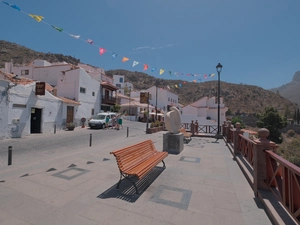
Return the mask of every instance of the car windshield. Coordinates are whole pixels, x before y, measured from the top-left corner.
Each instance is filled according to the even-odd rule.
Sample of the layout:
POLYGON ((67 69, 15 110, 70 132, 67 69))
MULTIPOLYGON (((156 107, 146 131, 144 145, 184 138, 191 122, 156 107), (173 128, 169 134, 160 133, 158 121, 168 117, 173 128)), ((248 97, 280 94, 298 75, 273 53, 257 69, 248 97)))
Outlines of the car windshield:
POLYGON ((104 120, 105 119, 105 115, 96 115, 94 119, 104 120))

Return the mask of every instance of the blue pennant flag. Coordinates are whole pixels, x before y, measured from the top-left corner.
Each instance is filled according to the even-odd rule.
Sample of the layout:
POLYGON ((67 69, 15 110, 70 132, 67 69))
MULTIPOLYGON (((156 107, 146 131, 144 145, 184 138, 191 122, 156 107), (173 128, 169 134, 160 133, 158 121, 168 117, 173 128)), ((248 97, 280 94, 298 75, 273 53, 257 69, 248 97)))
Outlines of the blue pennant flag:
POLYGON ((156 69, 157 68, 153 67, 151 68, 151 72, 155 71, 156 69))
POLYGON ((117 56, 117 54, 115 53, 114 54, 113 52, 112 57, 114 60, 117 56))

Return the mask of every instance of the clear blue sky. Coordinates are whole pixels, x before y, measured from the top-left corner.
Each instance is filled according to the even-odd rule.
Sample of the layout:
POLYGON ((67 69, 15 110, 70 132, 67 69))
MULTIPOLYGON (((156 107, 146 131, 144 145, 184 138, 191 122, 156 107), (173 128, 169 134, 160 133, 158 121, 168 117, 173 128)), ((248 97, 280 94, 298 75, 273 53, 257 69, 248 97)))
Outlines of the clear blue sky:
POLYGON ((202 82, 207 80, 216 80, 217 76, 207 78, 187 76, 188 73, 202 75, 216 73, 216 65, 220 62, 223 66, 220 80, 232 83, 241 83, 260 86, 266 89, 280 86, 291 81, 295 72, 300 69, 300 12, 300 0, 294 0, 189 0, 98 0, 88 0, 82 1, 74 0, 52 1, 38 0, 6 0, 6 2, 19 6, 22 11, 43 16, 43 21, 61 28, 72 34, 81 35, 82 40, 92 39, 96 45, 89 44, 71 37, 67 33, 57 31, 44 23, 39 23, 30 17, 0 2, 0 18, 1 24, 0 39, 17 43, 37 51, 59 53, 74 56, 83 62, 106 69, 126 69, 134 71, 143 71, 143 63, 149 64, 150 68, 146 71, 149 75, 166 79, 181 79, 187 81, 202 78, 202 82), (100 57, 97 45, 109 50, 100 57), (130 58, 128 62, 122 63, 122 56, 130 58), (133 60, 141 63, 132 69, 133 60), (112 59, 112 51, 119 55, 116 59, 112 59), (181 72, 185 74, 177 77, 173 72, 181 72), (165 73, 159 76, 159 69, 164 69, 165 73), (158 69, 154 72, 149 71, 152 66, 158 69), (172 77, 167 71, 173 71, 172 77))

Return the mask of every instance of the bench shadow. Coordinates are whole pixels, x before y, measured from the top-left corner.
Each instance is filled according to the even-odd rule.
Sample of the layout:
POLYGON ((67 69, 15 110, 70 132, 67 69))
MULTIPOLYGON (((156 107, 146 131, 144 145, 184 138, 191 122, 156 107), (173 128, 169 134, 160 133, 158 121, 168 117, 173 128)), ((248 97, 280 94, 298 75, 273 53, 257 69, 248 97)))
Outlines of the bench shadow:
POLYGON ((131 178, 136 184, 137 187, 139 191, 139 194, 137 194, 135 189, 132 183, 126 179, 122 179, 122 181, 120 185, 120 189, 116 189, 117 185, 118 184, 115 184, 111 187, 99 195, 97 198, 104 199, 112 198, 116 198, 129 202, 133 203, 137 201, 139 198, 156 179, 165 169, 164 167, 160 167, 156 166, 147 175, 140 180, 138 180, 135 177, 131 178))

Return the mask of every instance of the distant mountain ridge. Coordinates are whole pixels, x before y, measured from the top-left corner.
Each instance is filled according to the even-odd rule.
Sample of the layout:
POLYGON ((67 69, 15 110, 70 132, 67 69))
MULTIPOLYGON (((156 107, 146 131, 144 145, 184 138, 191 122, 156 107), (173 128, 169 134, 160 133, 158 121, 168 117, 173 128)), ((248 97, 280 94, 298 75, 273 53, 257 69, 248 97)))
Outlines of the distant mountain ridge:
POLYGON ((294 75, 292 81, 277 88, 275 88, 269 89, 272 91, 277 93, 278 92, 279 94, 293 102, 298 103, 296 104, 300 105, 300 71, 297 71, 294 75))
MULTIPOLYGON (((261 113, 266 107, 271 106, 275 107, 283 114, 292 115, 298 106, 280 95, 271 91, 256 86, 241 84, 235 84, 223 82, 221 80, 221 95, 224 99, 225 104, 229 109, 231 113, 239 115, 244 114, 252 114, 261 113)), ((46 53, 38 52, 17 44, 6 41, 0 40, 0 67, 3 67, 5 62, 13 61, 14 64, 25 64, 31 62, 36 59, 43 59, 52 62, 58 62, 65 61, 65 62, 77 65, 81 60, 73 57, 60 54, 46 53)), ((186 105, 198 100, 205 96, 211 97, 213 96, 217 96, 217 81, 210 81, 199 83, 187 82, 180 88, 172 88, 172 91, 179 96, 179 103, 186 105)), ((141 72, 118 69, 105 71, 108 76, 113 76, 114 74, 125 75, 125 80, 133 83, 135 89, 139 90, 146 89, 156 84, 163 89, 166 85, 173 86, 177 84, 185 82, 177 79, 175 80, 170 80, 158 79, 145 73, 141 72)), ((300 75, 295 75, 293 80, 300 82, 300 75)), ((278 93, 282 94, 280 89, 278 93)))

